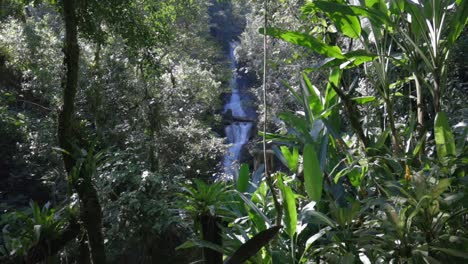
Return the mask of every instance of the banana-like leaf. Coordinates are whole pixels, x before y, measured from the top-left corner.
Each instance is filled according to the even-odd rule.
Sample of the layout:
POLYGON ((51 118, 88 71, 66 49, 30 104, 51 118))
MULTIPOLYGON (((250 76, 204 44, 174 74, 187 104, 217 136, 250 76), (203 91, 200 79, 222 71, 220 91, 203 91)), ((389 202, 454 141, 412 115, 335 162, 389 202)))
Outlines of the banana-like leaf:
POLYGON ((297 147, 293 147, 293 151, 291 152, 287 146, 281 146, 280 148, 283 155, 287 163, 288 167, 291 171, 291 172, 296 173, 298 168, 298 164, 299 154, 298 149, 297 147))
POLYGON ((447 28, 451 29, 448 36, 448 40, 451 45, 453 45, 460 35, 464 28, 468 22, 468 1, 464 0, 463 1, 459 0, 457 0, 457 4, 456 11, 452 19, 449 27, 447 28))
POLYGON ((294 194, 290 186, 288 186, 284 185, 283 181, 283 177, 281 173, 280 173, 278 177, 278 186, 282 193, 284 198, 285 220, 284 218, 286 234, 287 233, 290 237, 292 240, 296 231, 297 221, 297 214, 295 198, 294 194))
POLYGON ((275 226, 260 232, 250 239, 247 242, 240 246, 240 248, 234 252, 234 254, 225 261, 224 264, 241 264, 248 260, 248 259, 256 254, 259 250, 270 242, 277 234, 281 228, 281 226, 275 226))
POLYGON ((304 174, 305 188, 308 195, 312 200, 317 202, 321 200, 323 181, 323 177, 322 172, 320 168, 320 164, 315 150, 313 145, 307 144, 304 149, 304 155, 303 159, 304 167, 304 174))
MULTIPOLYGON (((336 46, 331 46, 326 44, 314 37, 303 33, 291 31, 287 31, 275 28, 267 28, 266 34, 270 36, 282 39, 290 43, 308 48, 320 54, 328 57, 332 57, 342 59, 344 58, 340 48, 336 46)), ((265 31, 264 28, 260 28, 260 33, 264 35, 265 31)))
POLYGON ((435 138, 437 154, 441 162, 445 157, 450 156, 456 156, 456 150, 454 137, 452 133, 449 125, 448 120, 444 112, 440 112, 436 115, 434 127, 435 133, 435 138))
POLYGON ((314 210, 312 207, 308 207, 310 208, 304 208, 301 213, 301 217, 303 218, 303 222, 318 224, 324 224, 333 228, 337 228, 337 223, 322 213, 314 210))
POLYGON ((249 168, 248 164, 243 163, 240 168, 239 172, 239 176, 237 180, 237 190, 242 193, 247 192, 249 185, 249 181, 250 175, 249 168))
POLYGON ((263 219, 266 224, 271 225, 270 221, 266 215, 248 198, 243 194, 239 192, 236 193, 239 195, 239 196, 245 203, 247 205, 252 209, 253 213, 254 213, 263 219))
POLYGON ((308 3, 302 7, 303 14, 309 14, 313 13, 317 11, 321 11, 326 13, 331 14, 337 10, 339 10, 342 15, 351 16, 361 16, 365 17, 369 19, 373 25, 378 25, 384 27, 391 32, 394 30, 392 28, 393 24, 389 16, 384 12, 378 9, 365 7, 342 4, 334 2, 324 1, 315 1, 311 3, 308 3))
POLYGON ((346 5, 329 2, 320 1, 316 1, 308 4, 309 8, 317 9, 326 13, 338 30, 342 32, 346 36, 356 39, 360 37, 361 33, 361 27, 359 19, 350 8, 346 5))

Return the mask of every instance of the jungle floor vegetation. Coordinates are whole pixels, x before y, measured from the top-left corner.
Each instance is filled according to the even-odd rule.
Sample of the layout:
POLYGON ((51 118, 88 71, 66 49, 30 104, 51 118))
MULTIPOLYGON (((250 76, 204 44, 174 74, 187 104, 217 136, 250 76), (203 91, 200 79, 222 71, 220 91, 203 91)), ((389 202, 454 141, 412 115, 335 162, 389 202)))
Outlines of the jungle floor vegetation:
POLYGON ((0 206, 1 212, 0 263, 260 263, 466 263, 468 259, 468 145, 468 63, 468 0, 292 0, 288 1, 122 0, 110 1, 88 0, 0 0, 0 206), (226 151, 222 106, 229 94, 230 66, 226 50, 232 40, 240 42, 234 52, 240 71, 253 76, 247 85, 249 96, 255 99, 259 119, 255 124, 259 135, 251 135, 232 181, 218 181, 223 171, 221 161, 226 151), (263 140, 264 149, 257 151, 263 140))

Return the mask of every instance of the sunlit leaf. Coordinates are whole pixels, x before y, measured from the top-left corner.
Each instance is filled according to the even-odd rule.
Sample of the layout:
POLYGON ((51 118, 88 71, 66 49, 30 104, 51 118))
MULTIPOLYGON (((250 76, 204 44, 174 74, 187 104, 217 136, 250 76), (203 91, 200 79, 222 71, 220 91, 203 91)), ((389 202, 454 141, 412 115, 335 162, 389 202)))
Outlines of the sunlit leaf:
POLYGON ((304 176, 305 188, 308 195, 311 199, 317 202, 320 201, 322 193, 323 177, 322 173, 320 169, 320 164, 315 150, 313 145, 307 144, 304 149, 304 155, 303 159, 304 167, 304 176))
POLYGON ((281 146, 280 148, 283 155, 287 163, 288 167, 293 173, 297 172, 299 156, 298 148, 297 147, 293 147, 293 151, 291 153, 287 146, 281 146))
POLYGON ((285 227, 286 233, 289 234, 289 235, 292 240, 296 231, 297 221, 297 215, 295 197, 293 192, 290 186, 288 186, 284 185, 283 180, 282 174, 279 174, 278 179, 278 186, 279 188, 282 192, 284 198, 284 202, 285 218, 284 217, 285 227))
POLYGON ((375 101, 375 96, 364 96, 360 97, 355 97, 350 99, 354 101, 358 104, 363 105, 368 103, 371 102, 375 101))
POLYGON ((434 128, 436 147, 438 157, 442 161, 445 157, 452 156, 456 156, 456 150, 454 137, 452 133, 449 125, 448 120, 444 112, 439 112, 436 116, 435 121, 434 128))
MULTIPOLYGON (((344 58, 341 51, 339 47, 335 46, 331 46, 326 44, 314 37, 303 33, 291 31, 287 31, 275 28, 269 28, 266 30, 266 34, 274 37, 282 39, 290 43, 301 46, 306 47, 322 55, 330 57, 339 58, 344 58)), ((264 29, 262 27, 259 32, 264 35, 264 29)))
POLYGON ((242 192, 247 192, 249 185, 249 183, 250 173, 248 164, 243 163, 240 168, 239 172, 239 176, 237 180, 237 184, 236 186, 238 191, 244 193, 242 192))

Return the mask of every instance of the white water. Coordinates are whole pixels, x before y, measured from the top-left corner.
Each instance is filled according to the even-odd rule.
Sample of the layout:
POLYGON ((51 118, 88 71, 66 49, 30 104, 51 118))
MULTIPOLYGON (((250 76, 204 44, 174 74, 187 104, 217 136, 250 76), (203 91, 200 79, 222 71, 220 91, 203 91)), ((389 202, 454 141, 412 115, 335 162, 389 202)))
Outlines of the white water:
MULTIPOLYGON (((229 180, 237 177, 237 173, 241 156, 242 147, 246 144, 250 136, 250 132, 253 126, 252 122, 243 122, 235 121, 228 125, 225 129, 227 140, 227 142, 230 146, 223 159, 224 175, 223 179, 229 180)), ((237 76, 236 74, 237 64, 234 53, 237 43, 231 42, 230 44, 229 57, 231 64, 231 69, 233 73, 229 83, 231 90, 230 100, 224 105, 224 113, 231 111, 233 119, 248 120, 250 119, 242 105, 242 97, 237 84, 237 76)))

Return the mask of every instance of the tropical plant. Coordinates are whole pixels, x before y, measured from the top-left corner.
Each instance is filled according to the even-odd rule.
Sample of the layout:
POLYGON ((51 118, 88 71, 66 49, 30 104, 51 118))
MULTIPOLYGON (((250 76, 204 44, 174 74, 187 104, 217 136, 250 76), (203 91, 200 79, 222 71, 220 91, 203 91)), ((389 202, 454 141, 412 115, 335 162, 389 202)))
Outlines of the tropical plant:
POLYGON ((1 225, 3 228, 1 253, 5 260, 12 256, 30 258, 31 254, 30 250, 36 247, 36 254, 44 255, 47 259, 54 256, 50 252, 55 251, 56 245, 52 242, 58 239, 67 228, 67 218, 73 218, 73 209, 64 208, 58 211, 50 207, 50 203, 46 203, 41 209, 36 202, 31 201, 29 208, 24 211, 15 211, 2 215, 1 225))

